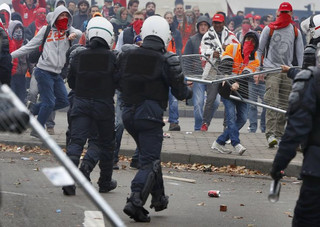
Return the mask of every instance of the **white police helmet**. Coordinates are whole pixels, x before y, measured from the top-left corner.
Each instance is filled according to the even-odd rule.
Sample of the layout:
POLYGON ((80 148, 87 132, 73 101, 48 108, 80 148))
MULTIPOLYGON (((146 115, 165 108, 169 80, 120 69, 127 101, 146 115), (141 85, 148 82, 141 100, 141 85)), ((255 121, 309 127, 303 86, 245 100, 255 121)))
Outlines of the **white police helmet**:
POLYGON ((171 33, 170 28, 168 23, 165 19, 160 16, 155 16, 157 15, 149 17, 144 21, 144 22, 141 29, 141 36, 143 40, 148 36, 152 36, 151 35, 161 38, 165 45, 166 47, 171 39, 171 33))
POLYGON ((310 24, 309 26, 312 37, 312 38, 316 39, 316 38, 320 37, 320 15, 313 15, 315 16, 311 16, 310 20, 310 24))
POLYGON ((113 38, 114 37, 113 26, 106 18, 102 17, 94 17, 92 18, 91 18, 87 26, 87 30, 86 31, 88 39, 90 40, 95 37, 99 37, 106 41, 110 48, 112 46, 113 38))

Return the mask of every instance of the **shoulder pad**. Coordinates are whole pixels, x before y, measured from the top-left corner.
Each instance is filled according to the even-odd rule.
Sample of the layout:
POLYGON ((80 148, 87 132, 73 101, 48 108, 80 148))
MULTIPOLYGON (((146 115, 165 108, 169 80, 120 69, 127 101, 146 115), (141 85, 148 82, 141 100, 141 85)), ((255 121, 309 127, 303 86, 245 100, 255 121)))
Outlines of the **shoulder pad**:
POLYGON ((72 47, 73 49, 70 48, 70 53, 69 57, 72 58, 78 54, 79 53, 87 49, 87 48, 81 45, 77 46, 75 45, 72 47))
POLYGON ((301 71, 295 76, 294 81, 303 80, 309 80, 312 74, 312 71, 308 70, 303 70, 301 71))
POLYGON ((124 52, 131 50, 139 48, 138 47, 138 46, 134 44, 125 44, 121 47, 121 51, 124 52))
POLYGON ((169 65, 175 65, 180 64, 180 60, 179 56, 171 52, 166 52, 164 55, 165 58, 169 65))

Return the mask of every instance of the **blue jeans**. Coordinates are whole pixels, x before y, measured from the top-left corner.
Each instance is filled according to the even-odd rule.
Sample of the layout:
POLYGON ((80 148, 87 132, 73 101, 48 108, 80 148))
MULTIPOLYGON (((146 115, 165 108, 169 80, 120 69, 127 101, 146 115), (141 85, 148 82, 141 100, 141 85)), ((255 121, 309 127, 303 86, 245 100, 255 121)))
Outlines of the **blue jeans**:
MULTIPOLYGON (((260 82, 259 84, 255 84, 253 81, 249 81, 248 86, 249 84, 249 100, 256 102, 257 102, 259 97, 261 99, 262 103, 264 103, 265 85, 265 83, 260 82)), ((257 118, 258 113, 256 105, 251 105, 250 103, 249 107, 248 116, 250 124, 249 127, 249 131, 255 133, 257 129, 258 123, 257 118)), ((266 110, 267 109, 263 108, 261 114, 260 128, 263 133, 265 132, 265 127, 266 129, 265 122, 265 118, 266 110)))
MULTIPOLYGON (((195 122, 194 129, 195 131, 200 130, 203 122, 203 118, 205 99, 205 92, 207 89, 207 85, 205 84, 194 82, 193 85, 193 95, 194 113, 195 122)), ((218 94, 217 97, 215 99, 213 105, 212 103, 213 107, 211 114, 211 120, 216 110, 218 109, 220 101, 220 97, 218 94)), ((209 122, 208 122, 209 124, 211 123, 209 122)))
POLYGON ((26 95, 27 95, 26 88, 26 79, 24 74, 14 74, 11 78, 11 88, 12 90, 20 100, 23 103, 25 103, 26 95))
POLYGON ((226 141, 230 138, 232 146, 235 146, 240 143, 239 134, 239 130, 245 125, 247 118, 247 104, 243 102, 227 99, 225 99, 221 97, 221 99, 225 107, 226 120, 227 126, 226 130, 219 136, 217 140, 216 140, 218 144, 223 145, 225 145, 226 141))
POLYGON ((38 115, 38 120, 40 124, 44 127, 44 125, 49 117, 49 116, 53 110, 61 109, 68 106, 69 102, 67 96, 67 91, 63 81, 60 75, 53 73, 37 68, 35 70, 35 77, 37 81, 39 93, 41 98, 41 102, 35 105, 33 112, 34 115, 38 115))
MULTIPOLYGON (((116 141, 114 153, 114 163, 118 163, 119 159, 119 154, 124 127, 122 119, 122 105, 123 101, 120 94, 122 94, 117 90, 116 89, 117 99, 115 111, 115 141, 116 141)), ((132 155, 132 160, 138 161, 139 157, 139 150, 137 147, 136 149, 133 156, 132 155)))
POLYGON ((169 123, 173 123, 178 124, 179 122, 179 115, 178 104, 178 100, 173 96, 171 92, 171 88, 170 87, 169 94, 169 117, 168 121, 169 123))

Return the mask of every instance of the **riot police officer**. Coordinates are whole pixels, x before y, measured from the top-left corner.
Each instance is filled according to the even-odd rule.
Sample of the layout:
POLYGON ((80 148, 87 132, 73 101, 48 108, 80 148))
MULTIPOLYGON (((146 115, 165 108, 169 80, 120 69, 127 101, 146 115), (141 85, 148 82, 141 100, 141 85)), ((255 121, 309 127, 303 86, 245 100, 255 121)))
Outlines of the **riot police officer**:
POLYGON ((156 212, 167 208, 168 198, 165 194, 161 168, 160 156, 163 139, 163 113, 167 106, 168 98, 168 92, 170 86, 173 95, 180 100, 191 98, 192 93, 186 85, 184 76, 181 70, 180 62, 178 56, 172 53, 166 51, 166 46, 169 42, 171 38, 169 25, 165 19, 159 16, 150 16, 144 23, 141 29, 141 34, 143 41, 142 47, 133 46, 120 54, 118 61, 120 72, 120 87, 124 104, 123 113, 122 117, 125 128, 134 139, 139 149, 139 158, 140 168, 131 183, 131 193, 124 208, 124 212, 131 218, 138 222, 150 222, 149 212, 143 207, 150 193, 152 197, 150 208, 154 208, 156 212))
MULTIPOLYGON (((320 77, 320 67, 308 67, 300 72, 294 77, 293 82, 292 91, 289 97, 289 108, 287 112, 288 119, 286 129, 281 141, 275 158, 272 166, 271 175, 273 179, 278 180, 282 177, 281 171, 285 169, 296 154, 296 149, 300 143, 302 145, 304 157, 301 174, 303 182, 301 188, 299 197, 295 208, 292 226, 319 226, 320 220, 320 159, 320 77)), ((319 49, 318 47, 317 64, 319 66, 319 49)))
MULTIPOLYGON (((115 85, 114 78, 116 67, 116 55, 110 49, 113 38, 113 26, 108 20, 102 17, 95 17, 90 20, 87 27, 87 33, 89 40, 89 46, 85 47, 80 47, 72 51, 70 55, 70 68, 68 76, 68 82, 70 87, 74 92, 73 105, 70 113, 71 131, 70 141, 67 147, 67 154, 76 166, 78 166, 81 154, 84 146, 88 138, 91 138, 90 145, 80 167, 81 172, 90 180, 90 174, 99 160, 100 176, 98 183, 99 187, 99 192, 103 193, 108 192, 116 188, 117 182, 112 179, 113 154, 114 146, 114 105, 113 98, 115 90, 115 85), (94 136, 94 131, 96 134, 96 138, 92 139, 94 136)), ((65 195, 75 195, 75 185, 62 187, 65 195)))

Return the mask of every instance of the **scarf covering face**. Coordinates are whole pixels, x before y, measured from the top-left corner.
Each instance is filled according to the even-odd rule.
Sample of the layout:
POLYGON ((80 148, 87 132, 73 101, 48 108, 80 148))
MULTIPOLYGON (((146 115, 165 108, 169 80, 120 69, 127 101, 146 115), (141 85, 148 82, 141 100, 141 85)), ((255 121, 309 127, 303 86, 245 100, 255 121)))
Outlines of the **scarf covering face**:
POLYGON ((64 19, 56 20, 55 24, 56 28, 60 31, 65 30, 67 30, 68 26, 68 18, 62 18, 64 19))
POLYGON ((255 46, 253 42, 251 41, 245 41, 243 46, 243 50, 244 60, 243 62, 246 66, 249 62, 249 59, 250 55, 255 48, 255 46))
POLYGON ((143 21, 141 20, 137 20, 132 23, 133 28, 137 35, 139 35, 140 34, 142 25, 143 25, 143 21))
POLYGON ((21 27, 19 27, 15 29, 12 36, 14 40, 21 41, 19 40, 23 41, 23 31, 21 27))
POLYGON ((39 29, 45 25, 47 25, 46 14, 43 13, 46 13, 46 9, 44 8, 38 8, 36 12, 36 16, 35 23, 37 30, 41 30, 39 29))
POLYGON ((291 16, 287 13, 280 13, 280 14, 276 21, 269 24, 269 27, 272 29, 276 30, 281 29, 286 27, 291 23, 293 22, 291 16))

